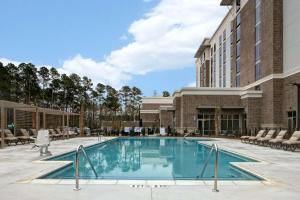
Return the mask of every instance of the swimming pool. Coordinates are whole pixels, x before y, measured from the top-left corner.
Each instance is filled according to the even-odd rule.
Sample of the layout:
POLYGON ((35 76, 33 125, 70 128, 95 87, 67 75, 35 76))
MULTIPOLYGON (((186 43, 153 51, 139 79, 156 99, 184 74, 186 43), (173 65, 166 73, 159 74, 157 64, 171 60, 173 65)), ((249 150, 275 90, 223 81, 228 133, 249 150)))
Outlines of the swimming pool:
MULTIPOLYGON (((196 180, 200 179, 209 180, 214 178, 214 159, 210 159, 206 170, 203 177, 199 177, 200 174, 210 148, 202 143, 201 145, 201 140, 197 139, 169 138, 118 138, 113 140, 91 146, 86 148, 86 152, 95 168, 99 177, 94 175, 92 170, 84 156, 80 156, 79 167, 79 174, 81 179, 106 179, 129 180, 196 180)), ((219 153, 219 180, 261 180, 260 178, 233 166, 230 162, 255 162, 255 160, 221 150, 219 153)), ((43 179, 74 179, 75 175, 75 162, 41 177, 43 179)), ((53 161, 75 161, 75 151, 48 159, 53 161)))

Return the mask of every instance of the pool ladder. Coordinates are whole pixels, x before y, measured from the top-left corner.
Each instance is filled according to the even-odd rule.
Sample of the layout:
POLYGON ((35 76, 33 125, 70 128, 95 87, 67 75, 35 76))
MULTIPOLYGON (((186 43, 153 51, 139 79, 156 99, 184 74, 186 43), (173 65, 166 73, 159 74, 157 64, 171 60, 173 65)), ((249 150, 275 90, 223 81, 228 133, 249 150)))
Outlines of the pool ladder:
POLYGON ((213 144, 211 147, 210 151, 208 155, 202 170, 201 173, 200 177, 203 177, 204 173, 206 169, 211 156, 212 152, 215 151, 215 155, 214 170, 214 185, 213 192, 219 192, 218 187, 217 189, 218 175, 218 148, 217 144, 213 144))
POLYGON ((80 151, 81 151, 87 160, 93 171, 96 177, 98 177, 98 176, 94 167, 86 153, 85 149, 83 145, 79 145, 76 151, 76 162, 75 160, 76 164, 75 180, 76 182, 75 181, 75 186, 74 190, 77 191, 78 191, 82 188, 79 187, 79 156, 80 151))

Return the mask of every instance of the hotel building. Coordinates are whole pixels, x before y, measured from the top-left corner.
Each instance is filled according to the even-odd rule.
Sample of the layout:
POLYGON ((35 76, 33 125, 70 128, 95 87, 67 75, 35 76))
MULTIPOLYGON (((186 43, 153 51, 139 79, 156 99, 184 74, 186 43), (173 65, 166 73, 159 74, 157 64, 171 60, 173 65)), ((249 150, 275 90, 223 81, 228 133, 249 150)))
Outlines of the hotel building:
POLYGON ((183 88, 174 92, 173 96, 166 99, 162 97, 152 97, 144 98, 141 113, 144 127, 171 127, 176 128, 177 132, 192 131, 196 130, 201 133, 210 135, 217 134, 242 134, 264 128, 283 128, 292 131, 300 127, 300 93, 299 89, 300 81, 300 36, 300 0, 222 0, 220 5, 230 7, 228 12, 212 36, 204 39, 195 54, 196 66, 196 88, 183 88))

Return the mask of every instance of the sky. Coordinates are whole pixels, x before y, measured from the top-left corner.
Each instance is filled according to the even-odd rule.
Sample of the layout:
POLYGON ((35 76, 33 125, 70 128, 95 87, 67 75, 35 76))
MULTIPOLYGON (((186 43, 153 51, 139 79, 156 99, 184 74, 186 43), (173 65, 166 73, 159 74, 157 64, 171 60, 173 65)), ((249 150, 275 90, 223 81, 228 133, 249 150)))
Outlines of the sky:
POLYGON ((219 6, 220 0, 41 0, 0 0, 0 61, 5 64, 9 62, 15 63, 30 62, 38 66, 56 67, 60 73, 76 73, 82 76, 87 76, 93 80, 94 86, 99 82, 118 88, 124 85, 135 86, 141 89, 145 96, 152 96, 155 90, 159 95, 164 89, 171 93, 180 88, 195 85, 195 61, 193 57, 204 38, 212 35, 227 12, 228 8, 219 6))

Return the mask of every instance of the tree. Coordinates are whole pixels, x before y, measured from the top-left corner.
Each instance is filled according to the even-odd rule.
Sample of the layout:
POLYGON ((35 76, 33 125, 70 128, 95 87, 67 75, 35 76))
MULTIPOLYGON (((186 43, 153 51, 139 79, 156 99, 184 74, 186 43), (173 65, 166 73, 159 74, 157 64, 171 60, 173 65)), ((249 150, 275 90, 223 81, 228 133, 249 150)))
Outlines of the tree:
POLYGON ((169 97, 170 95, 171 94, 167 91, 163 91, 163 97, 169 97))
POLYGON ((132 96, 132 92, 130 87, 128 86, 123 86, 119 92, 120 94, 121 102, 123 103, 124 115, 128 115, 128 114, 130 111, 130 100, 132 96))
POLYGON ((10 93, 10 97, 9 99, 16 102, 22 102, 22 93, 23 95, 22 88, 22 81, 20 73, 19 67, 11 63, 4 67, 6 68, 9 74, 10 93))
POLYGON ((10 76, 8 71, 6 67, 5 68, 1 62, 0 63, 0 81, 1 79, 0 84, 0 99, 2 99, 9 100, 10 98, 10 86, 11 88, 10 81, 10 76))
POLYGON ((54 108, 52 107, 57 106, 58 91, 60 87, 60 75, 56 69, 55 68, 51 68, 50 71, 50 76, 51 84, 50 82, 51 98, 51 108, 54 108))
POLYGON ((142 97, 142 93, 140 89, 136 87, 132 87, 132 103, 133 113, 133 117, 135 120, 135 116, 138 115, 140 121, 140 108, 142 97))
POLYGON ((115 126, 115 119, 118 111, 120 107, 119 95, 117 90, 112 87, 108 85, 106 87, 106 95, 107 93, 104 104, 108 110, 109 110, 112 117, 113 128, 117 128, 115 126))
POLYGON ((40 81, 42 85, 42 94, 43 106, 45 103, 45 93, 46 93, 45 89, 48 85, 50 80, 50 73, 49 69, 45 67, 41 67, 38 72, 40 79, 40 81))
POLYGON ((30 63, 26 64, 27 63, 21 63, 19 66, 22 83, 23 89, 25 95, 24 98, 24 102, 27 103, 36 103, 37 99, 39 98, 40 90, 41 90, 38 83, 37 70, 37 69, 34 65, 30 63))
POLYGON ((104 84, 100 83, 98 83, 95 89, 97 93, 97 96, 99 104, 99 114, 100 126, 102 129, 102 118, 103 106, 105 98, 104 96, 106 91, 106 88, 104 84))

